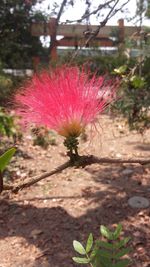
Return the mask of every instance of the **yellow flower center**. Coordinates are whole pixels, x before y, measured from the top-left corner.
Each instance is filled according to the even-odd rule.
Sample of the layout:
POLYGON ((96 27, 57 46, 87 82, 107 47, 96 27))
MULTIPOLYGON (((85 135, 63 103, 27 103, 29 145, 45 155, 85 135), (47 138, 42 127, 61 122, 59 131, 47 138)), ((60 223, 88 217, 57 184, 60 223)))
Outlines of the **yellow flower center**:
POLYGON ((67 137, 72 136, 78 137, 83 131, 84 129, 83 125, 81 125, 81 123, 79 121, 73 120, 72 121, 67 123, 67 122, 62 126, 61 127, 58 132, 61 135, 67 138, 67 137))

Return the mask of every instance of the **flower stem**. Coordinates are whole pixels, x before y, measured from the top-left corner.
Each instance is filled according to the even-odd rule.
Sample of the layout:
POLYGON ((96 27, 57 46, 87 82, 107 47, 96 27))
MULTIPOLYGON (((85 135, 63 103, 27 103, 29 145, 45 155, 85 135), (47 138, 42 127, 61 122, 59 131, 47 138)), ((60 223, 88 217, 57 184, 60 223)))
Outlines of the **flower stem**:
POLYGON ((68 152, 67 150, 67 155, 70 157, 70 161, 73 163, 79 159, 78 148, 78 144, 79 144, 78 140, 76 136, 69 136, 65 139, 64 144, 67 148, 68 152))

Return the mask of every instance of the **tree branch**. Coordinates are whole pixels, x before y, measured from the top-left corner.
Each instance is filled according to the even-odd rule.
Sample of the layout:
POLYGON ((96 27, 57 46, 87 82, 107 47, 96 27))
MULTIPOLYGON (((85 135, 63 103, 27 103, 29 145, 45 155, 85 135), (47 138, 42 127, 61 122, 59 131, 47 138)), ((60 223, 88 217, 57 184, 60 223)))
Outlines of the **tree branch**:
POLYGON ((63 0, 63 1, 61 5, 56 19, 57 20, 57 24, 58 23, 62 14, 63 10, 67 3, 67 0, 63 0))
POLYGON ((3 177, 1 171, 0 172, 0 194, 3 190, 3 177))
POLYGON ((122 10, 122 8, 131 0, 127 0, 124 4, 122 4, 120 8, 116 9, 115 8, 118 4, 120 0, 117 0, 111 8, 104 20, 100 22, 100 24, 94 32, 91 32, 88 38, 85 43, 85 46, 88 46, 89 42, 94 38, 97 36, 100 31, 100 29, 106 25, 109 19, 115 15, 118 11, 122 10))
POLYGON ((118 4, 120 1, 121 0, 116 0, 115 3, 114 0, 110 0, 103 4, 101 4, 95 9, 93 11, 83 15, 81 18, 82 19, 75 20, 69 21, 71 20, 67 20, 66 23, 71 23, 76 22, 80 23, 85 19, 86 19, 92 15, 94 15, 101 11, 103 9, 109 6, 110 9, 108 13, 104 19, 100 22, 96 30, 94 31, 92 31, 88 30, 88 31, 84 33, 86 38, 86 35, 88 35, 88 38, 85 43, 85 47, 86 47, 90 44, 88 43, 97 36, 101 29, 102 28, 106 25, 109 19, 114 16, 117 12, 121 11, 124 7, 125 6, 129 3, 130 0, 128 0, 119 7, 120 8, 115 9, 118 4), (113 5, 111 6, 112 3, 114 3, 113 5))
POLYGON ((24 183, 11 185, 6 184, 3 186, 3 190, 9 190, 14 193, 19 193, 17 192, 25 188, 29 187, 34 184, 44 179, 53 175, 61 172, 66 169, 70 167, 83 167, 94 164, 124 164, 122 163, 131 164, 139 164, 143 165, 150 164, 150 159, 146 160, 140 159, 119 159, 103 158, 99 158, 92 155, 90 156, 79 156, 79 159, 73 163, 69 161, 59 166, 55 169, 53 171, 47 172, 43 174, 36 177, 32 178, 28 181, 24 183))
POLYGON ((56 47, 57 43, 56 37, 57 35, 57 30, 59 21, 61 16, 63 12, 63 10, 67 3, 67 0, 63 0, 60 7, 58 14, 57 13, 56 24, 54 25, 53 34, 51 36, 51 40, 49 49, 50 57, 51 55, 51 54, 54 48, 56 47))
MULTIPOLYGON (((48 177, 63 171, 64 170, 69 167, 70 167, 70 161, 67 162, 59 166, 52 171, 45 173, 37 177, 33 178, 32 178, 28 181, 24 183, 16 185, 15 184, 11 190, 13 193, 17 193, 18 191, 23 189, 24 188, 30 187, 32 185, 48 177)), ((4 188, 5 190, 5 185, 4 188)))
POLYGON ((82 16, 80 19, 72 20, 66 20, 66 23, 76 23, 74 22, 80 23, 84 20, 88 18, 92 15, 95 15, 96 14, 101 10, 105 8, 110 4, 114 2, 114 0, 111 0, 103 4, 100 4, 97 8, 90 12, 83 15, 82 16))

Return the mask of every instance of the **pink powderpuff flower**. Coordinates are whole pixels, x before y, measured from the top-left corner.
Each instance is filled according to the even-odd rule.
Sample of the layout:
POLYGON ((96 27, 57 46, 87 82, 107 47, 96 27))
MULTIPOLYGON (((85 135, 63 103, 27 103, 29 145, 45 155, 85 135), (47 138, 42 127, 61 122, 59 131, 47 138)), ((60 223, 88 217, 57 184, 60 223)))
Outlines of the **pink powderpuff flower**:
POLYGON ((109 81, 105 82, 104 76, 97 77, 94 75, 89 78, 91 74, 79 69, 78 67, 72 67, 62 66, 61 68, 57 68, 51 72, 47 71, 43 71, 40 75, 35 74, 30 82, 26 84, 21 92, 16 95, 16 101, 19 106, 17 113, 22 116, 24 122, 29 123, 33 123, 39 126, 45 126, 56 131, 59 134, 67 138, 71 136, 78 137, 83 131, 88 123, 92 123, 96 118, 114 98, 116 90, 116 83, 109 81))

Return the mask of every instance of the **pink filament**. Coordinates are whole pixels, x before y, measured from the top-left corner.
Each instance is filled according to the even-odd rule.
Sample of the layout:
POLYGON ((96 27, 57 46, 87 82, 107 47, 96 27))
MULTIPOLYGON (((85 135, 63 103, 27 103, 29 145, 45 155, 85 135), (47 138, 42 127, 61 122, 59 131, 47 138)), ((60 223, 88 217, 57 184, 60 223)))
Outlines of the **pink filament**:
POLYGON ((111 81, 104 83, 104 77, 101 76, 97 78, 94 74, 89 80, 89 75, 83 70, 80 71, 78 67, 69 67, 63 66, 50 73, 48 71, 44 71, 38 76, 34 75, 32 79, 23 89, 20 93, 16 95, 16 101, 19 106, 17 113, 21 115, 23 120, 28 123, 34 123, 38 126, 45 126, 58 132, 65 125, 69 124, 73 121, 80 123, 81 127, 85 127, 88 123, 93 122, 97 115, 103 111, 108 103, 110 103, 114 97, 116 89, 116 85, 111 81))

